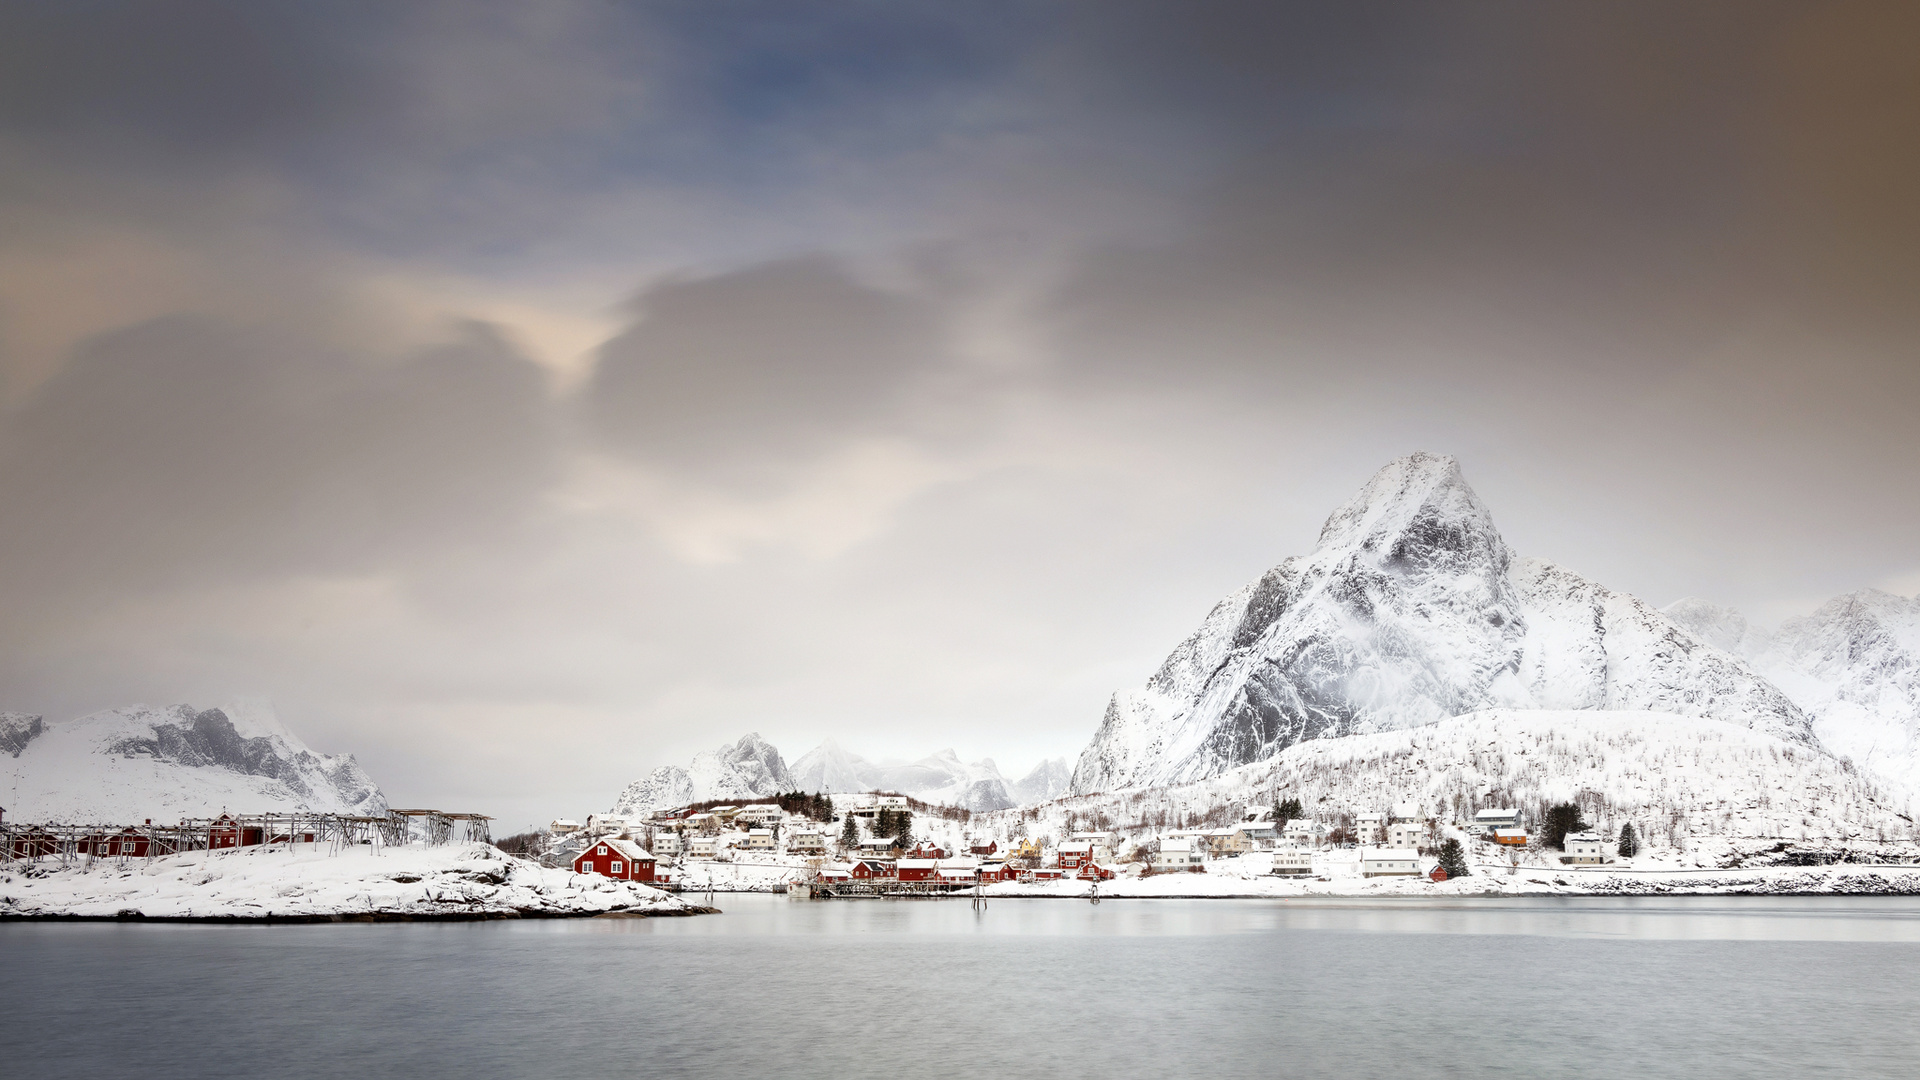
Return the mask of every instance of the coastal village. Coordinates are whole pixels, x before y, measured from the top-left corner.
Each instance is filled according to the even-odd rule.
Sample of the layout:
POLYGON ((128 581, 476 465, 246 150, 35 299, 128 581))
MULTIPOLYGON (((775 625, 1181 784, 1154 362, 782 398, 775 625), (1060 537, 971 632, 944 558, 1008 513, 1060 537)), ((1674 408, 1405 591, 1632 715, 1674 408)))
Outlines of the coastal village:
MULTIPOLYGON (((1138 840, 1109 829, 1075 830, 1058 836, 1004 837, 974 832, 946 811, 897 794, 795 795, 769 801, 673 807, 644 816, 600 814, 551 822, 540 858, 549 865, 672 889, 786 888, 791 892, 825 896, 937 894, 1007 883, 1032 885, 1069 880, 1088 883, 1176 874, 1218 874, 1322 880, 1405 878, 1439 882, 1471 873, 1470 865, 1517 868, 1530 850, 1529 866, 1541 861, 1541 839, 1515 807, 1479 810, 1468 820, 1441 822, 1410 806, 1342 813, 1338 825, 1298 815, 1297 802, 1251 809, 1224 827, 1169 829, 1138 840)), ((1631 826, 1614 838, 1586 829, 1560 828, 1544 858, 1564 866, 1606 866, 1636 850, 1631 826)), ((1563 815, 1565 825, 1580 825, 1577 812, 1563 815)))

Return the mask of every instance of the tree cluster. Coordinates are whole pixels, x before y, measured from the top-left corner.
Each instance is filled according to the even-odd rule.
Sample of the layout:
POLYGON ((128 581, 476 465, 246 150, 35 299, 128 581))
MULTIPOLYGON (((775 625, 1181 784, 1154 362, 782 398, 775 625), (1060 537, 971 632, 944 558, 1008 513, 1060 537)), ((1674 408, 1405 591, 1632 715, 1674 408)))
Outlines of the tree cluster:
POLYGON ((1284 828, 1287 823, 1303 816, 1303 807, 1301 801, 1296 797, 1289 797, 1283 800, 1276 795, 1272 815, 1276 829, 1284 828))
POLYGON ((1565 838, 1569 833, 1582 831, 1588 827, 1583 820, 1580 808, 1574 803, 1559 803, 1549 807, 1545 816, 1543 838, 1546 844, 1554 848, 1564 850, 1565 838))
POLYGON ((913 842, 912 822, 914 814, 910 810, 882 807, 876 814, 873 827, 873 834, 877 837, 891 837, 896 839, 902 847, 911 847, 913 842))
POLYGON ((784 812, 802 816, 814 821, 823 822, 832 822, 834 815, 834 809, 830 795, 795 791, 774 796, 774 800, 784 812))
POLYGON ((1463 847, 1458 839, 1449 837, 1441 845, 1439 855, 1439 865, 1449 879, 1468 876, 1469 872, 1463 847))

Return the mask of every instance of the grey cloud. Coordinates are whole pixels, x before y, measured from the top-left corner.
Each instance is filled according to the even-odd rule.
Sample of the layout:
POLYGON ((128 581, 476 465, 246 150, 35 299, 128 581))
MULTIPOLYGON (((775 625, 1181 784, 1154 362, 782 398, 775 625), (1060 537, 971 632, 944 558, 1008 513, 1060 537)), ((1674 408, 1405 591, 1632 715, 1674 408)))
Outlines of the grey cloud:
POLYGON ((371 368, 286 332, 239 328, 204 318, 176 317, 143 324, 89 343, 0 428, 0 502, 9 507, 0 560, 13 596, 174 585, 217 577, 378 567, 428 541, 446 543, 513 521, 552 474, 552 424, 539 373, 484 327, 470 327, 455 342, 393 367, 371 368))
POLYGON ((948 360, 937 314, 926 301, 860 284, 830 258, 812 257, 765 264, 708 278, 670 282, 651 289, 636 302, 641 314, 635 325, 605 345, 584 401, 597 433, 613 446, 675 467, 717 473, 774 469, 814 455, 849 437, 897 430, 908 397, 948 360))

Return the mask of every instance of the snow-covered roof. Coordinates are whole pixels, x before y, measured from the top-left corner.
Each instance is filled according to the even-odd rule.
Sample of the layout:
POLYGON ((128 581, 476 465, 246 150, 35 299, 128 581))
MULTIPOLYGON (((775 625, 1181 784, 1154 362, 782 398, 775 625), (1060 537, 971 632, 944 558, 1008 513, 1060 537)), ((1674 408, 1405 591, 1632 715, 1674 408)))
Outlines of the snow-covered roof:
POLYGON ((590 852, 596 852, 599 846, 608 847, 612 852, 632 861, 657 861, 653 855, 632 841, 619 838, 606 838, 594 842, 580 857, 584 857, 590 852))
POLYGON ((1064 854, 1069 853, 1077 854, 1090 853, 1093 846, 1090 841, 1069 841, 1059 845, 1058 851, 1064 854))
POLYGON ((1412 861, 1420 858, 1417 849, 1399 848, 1362 849, 1361 856, 1362 861, 1412 861))
POLYGON ((1475 821, 1490 820, 1502 820, 1517 819, 1520 811, 1516 808, 1491 808, 1481 810, 1475 814, 1475 821))

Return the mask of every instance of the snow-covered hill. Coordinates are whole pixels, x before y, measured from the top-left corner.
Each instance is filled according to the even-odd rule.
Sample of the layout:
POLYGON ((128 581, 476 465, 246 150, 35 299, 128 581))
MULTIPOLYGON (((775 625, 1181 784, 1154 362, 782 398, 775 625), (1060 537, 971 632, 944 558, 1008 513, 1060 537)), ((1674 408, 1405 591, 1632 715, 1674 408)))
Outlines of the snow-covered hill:
POLYGON ((281 812, 303 810, 361 814, 385 813, 386 798, 351 755, 317 755, 261 707, 197 710, 188 704, 159 708, 137 705, 55 723, 19 714, 0 714, 0 792, 11 820, 115 823, 209 817, 222 812, 281 812))
POLYGON ((714 799, 752 799, 794 790, 794 781, 779 751, 757 733, 749 733, 734 743, 697 754, 688 767, 663 766, 629 785, 615 802, 614 814, 642 814, 661 808, 714 799))
POLYGON ((1775 631, 1752 625, 1739 612, 1691 597, 1662 610, 1672 621, 1721 648, 1741 655, 1812 717, 1814 732, 1828 749, 1881 776, 1920 791, 1920 600, 1869 589, 1831 599, 1809 616, 1790 620, 1775 631))
POLYGON ((1312 554, 1289 559, 1218 605, 1142 689, 1117 693, 1073 772, 1072 791, 1080 793, 1189 782, 1265 759, 1303 741, 1413 727, 1487 708, 1646 710, 1724 721, 1808 746, 1816 744, 1808 719, 1794 703, 1741 660, 1706 643, 1633 597, 1606 589, 1543 560, 1514 558, 1453 458, 1417 453, 1388 464, 1327 520, 1312 554))
POLYGON ((1300 798, 1307 816, 1333 823, 1343 815, 1409 805, 1442 822, 1463 819, 1488 806, 1519 806, 1536 822, 1547 805, 1565 800, 1580 803, 1590 824, 1610 834, 1632 821, 1654 854, 1682 850, 1715 862, 1736 851, 1765 851, 1781 844, 1819 847, 1844 842, 1911 858, 1915 810, 1908 792, 1870 777, 1816 747, 1728 723, 1670 714, 1589 710, 1490 710, 1409 729, 1297 743, 1265 762, 1242 766, 1198 782, 1151 789, 1077 796, 1047 806, 1038 818, 1011 813, 974 818, 973 828, 992 835, 1065 835, 1070 824, 1116 829, 1137 842, 1186 825, 1223 824, 1248 807, 1269 806, 1277 796, 1300 798))

